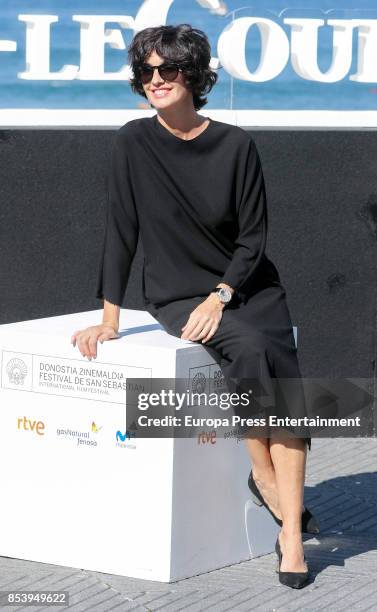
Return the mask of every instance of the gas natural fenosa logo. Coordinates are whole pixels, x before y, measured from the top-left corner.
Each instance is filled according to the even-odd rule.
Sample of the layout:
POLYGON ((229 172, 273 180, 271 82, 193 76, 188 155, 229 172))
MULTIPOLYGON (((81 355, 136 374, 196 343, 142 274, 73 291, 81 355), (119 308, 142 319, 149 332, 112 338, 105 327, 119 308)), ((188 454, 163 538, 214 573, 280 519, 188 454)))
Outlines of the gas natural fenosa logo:
POLYGON ((75 429, 65 428, 57 428, 56 433, 57 437, 69 439, 73 440, 77 440, 77 446, 81 446, 94 447, 98 445, 97 440, 92 438, 97 438, 97 435, 103 427, 101 425, 99 428, 93 420, 89 429, 84 431, 75 429))

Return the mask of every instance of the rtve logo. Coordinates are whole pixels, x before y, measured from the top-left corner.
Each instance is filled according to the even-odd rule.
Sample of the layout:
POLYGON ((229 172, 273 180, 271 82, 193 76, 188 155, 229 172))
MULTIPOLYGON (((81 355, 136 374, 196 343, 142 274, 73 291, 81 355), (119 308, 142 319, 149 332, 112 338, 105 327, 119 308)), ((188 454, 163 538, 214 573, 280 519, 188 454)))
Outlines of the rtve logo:
POLYGON ((215 444, 216 442, 216 431, 214 430, 210 432, 208 432, 204 431, 199 433, 198 436, 198 445, 203 444, 201 445, 208 444, 215 444))
POLYGON ((24 416, 18 418, 17 424, 17 428, 20 430, 30 431, 35 433, 38 435, 44 435, 45 424, 41 421, 31 420, 24 416))

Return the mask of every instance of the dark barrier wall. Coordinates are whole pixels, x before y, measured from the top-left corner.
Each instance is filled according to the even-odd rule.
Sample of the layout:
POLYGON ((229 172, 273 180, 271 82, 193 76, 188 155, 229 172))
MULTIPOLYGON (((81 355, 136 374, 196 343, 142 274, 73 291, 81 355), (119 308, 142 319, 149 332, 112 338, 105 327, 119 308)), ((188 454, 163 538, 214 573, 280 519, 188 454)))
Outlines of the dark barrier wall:
MULTIPOLYGON (((377 136, 375 131, 307 130, 258 130, 251 131, 262 160, 268 197, 269 235, 267 253, 277 265, 287 296, 293 322, 298 328, 299 357, 303 376, 312 377, 373 377, 376 353, 377 136)), ((8 129, 0 132, 0 199, 1 205, 0 324, 101 308, 101 302, 94 297, 100 250, 103 239, 109 157, 115 130, 36 130, 8 129)), ((139 244, 124 304, 128 308, 143 308, 141 293, 142 244, 139 244)))

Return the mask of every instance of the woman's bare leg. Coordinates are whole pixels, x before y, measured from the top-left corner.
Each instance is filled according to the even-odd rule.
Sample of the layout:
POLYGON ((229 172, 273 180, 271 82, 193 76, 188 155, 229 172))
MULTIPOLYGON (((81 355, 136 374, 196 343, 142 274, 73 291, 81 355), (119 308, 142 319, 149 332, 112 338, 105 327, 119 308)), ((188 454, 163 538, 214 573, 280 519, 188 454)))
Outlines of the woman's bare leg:
POLYGON ((278 490, 276 480, 275 469, 271 459, 269 438, 256 438, 246 437, 245 441, 252 465, 252 469, 254 480, 261 494, 268 505, 277 518, 281 519, 282 517, 279 507, 278 490))
POLYGON ((302 572, 307 571, 307 566, 303 559, 303 551, 301 527, 301 518, 303 503, 305 471, 307 448, 305 440, 298 438, 283 439, 270 439, 270 456, 274 467, 279 501, 279 507, 282 515, 283 525, 279 538, 283 557, 280 571, 302 572))
POLYGON ((245 441, 252 465, 254 479, 264 499, 276 516, 283 520, 283 527, 279 538, 283 555, 281 571, 306 571, 307 567, 303 559, 303 553, 301 527, 301 516, 303 508, 303 499, 307 445, 304 440, 297 438, 290 438, 282 440, 271 440, 267 438, 256 438, 246 437, 245 441), (291 475, 291 478, 287 478, 287 474, 291 475))

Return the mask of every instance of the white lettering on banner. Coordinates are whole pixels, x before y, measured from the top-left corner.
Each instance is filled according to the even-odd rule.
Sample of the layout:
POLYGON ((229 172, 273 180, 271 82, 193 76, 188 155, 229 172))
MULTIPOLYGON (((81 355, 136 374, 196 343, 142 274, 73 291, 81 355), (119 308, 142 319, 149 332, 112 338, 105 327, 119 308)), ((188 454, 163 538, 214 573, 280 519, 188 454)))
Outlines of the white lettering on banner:
POLYGON ((333 27, 333 54, 331 66, 326 73, 321 72, 318 66, 318 29, 324 25, 325 21, 321 19, 302 19, 286 18, 283 22, 291 26, 291 58, 292 66, 296 73, 304 79, 328 83, 338 81, 346 77, 351 67, 352 59, 352 41, 354 26, 353 20, 336 20, 331 19, 327 20, 327 25, 333 27))
POLYGON ((81 53, 80 64, 80 70, 76 78, 83 80, 124 80, 129 78, 131 73, 129 65, 126 65, 118 71, 105 73, 104 58, 104 46, 106 44, 115 49, 125 50, 126 46, 121 31, 110 28, 105 30, 105 22, 114 22, 118 23, 125 29, 134 29, 134 19, 129 16, 100 16, 74 15, 72 20, 81 23, 80 34, 80 49, 81 53))
POLYGON ((77 73, 78 67, 73 65, 66 65, 57 72, 53 73, 50 72, 50 27, 51 23, 58 22, 58 17, 51 15, 31 15, 26 14, 18 16, 18 20, 26 22, 26 70, 18 74, 18 78, 38 80, 71 80, 75 78, 77 73))
POLYGON ((232 21, 221 34, 218 41, 218 53, 221 64, 233 77, 249 81, 266 81, 274 78, 283 70, 289 58, 289 41, 284 31, 273 21, 263 18, 243 17, 232 21), (260 31, 261 45, 260 62, 258 68, 251 74, 247 68, 245 51, 246 47, 246 37, 249 30, 252 26, 256 26, 260 31))
POLYGON ((17 45, 16 41, 2 40, 0 40, 0 51, 5 51, 7 52, 12 51, 16 51, 17 49, 17 45))
MULTIPOLYGON (((147 27, 152 27, 166 24, 169 10, 174 1, 174 0, 145 0, 143 1, 135 18, 135 31, 139 31, 147 27)), ((209 10, 212 14, 222 16, 228 12, 225 2, 218 0, 196 0, 197 4, 204 8, 209 10)))
POLYGON ((244 17, 231 22, 220 35, 218 43, 219 58, 222 65, 233 77, 248 81, 261 82, 273 79, 285 68, 290 55, 293 69, 302 79, 329 83, 336 82, 346 77, 352 65, 353 35, 354 28, 358 28, 358 72, 349 76, 350 80, 373 83, 377 81, 377 20, 339 19, 311 19, 287 18, 283 19, 284 24, 291 26, 291 45, 290 49, 288 38, 284 30, 272 20, 254 17, 244 17), (318 29, 326 25, 333 28, 333 53, 332 64, 326 73, 321 72, 318 66, 318 29), (261 43, 260 62, 253 74, 248 70, 246 62, 246 36, 253 25, 259 29, 261 43))
POLYGON ((361 19, 356 21, 359 32, 358 41, 358 69, 356 73, 350 76, 350 79, 358 82, 370 82, 377 83, 377 20, 365 20, 361 19))
MULTIPOLYGON (((220 34, 217 45, 218 57, 211 57, 211 66, 216 69, 220 64, 234 78, 252 82, 264 82, 275 78, 284 70, 290 58, 293 70, 302 79, 332 84, 347 77, 355 82, 368 83, 377 83, 377 19, 333 19, 283 18, 280 25, 276 20, 255 16, 233 18, 220 34), (332 28, 332 61, 327 71, 322 71, 318 65, 318 44, 319 30, 324 27, 332 28), (251 29, 257 29, 260 36, 259 65, 252 73, 248 68, 246 53, 246 40, 251 29), (356 31, 357 71, 349 76, 353 55, 354 32, 356 31), (290 26, 290 37, 282 26, 290 26)), ((58 71, 50 72, 51 25, 59 21, 58 15, 42 15, 22 14, 17 18, 26 24, 25 71, 17 74, 18 78, 33 80, 128 80, 132 74, 130 66, 126 64, 116 71, 105 72, 105 46, 125 52, 126 46, 122 30, 130 30, 134 33, 148 27, 166 24, 169 10, 175 0, 143 0, 135 18, 128 15, 73 15, 72 20, 80 25, 80 66, 66 64, 58 71), (106 23, 116 23, 118 28, 107 28, 106 23)), ((226 3, 219 0, 195 0, 199 5, 216 15, 225 15, 226 3)), ((0 51, 17 51, 17 42, 8 40, 0 40, 0 51)))

